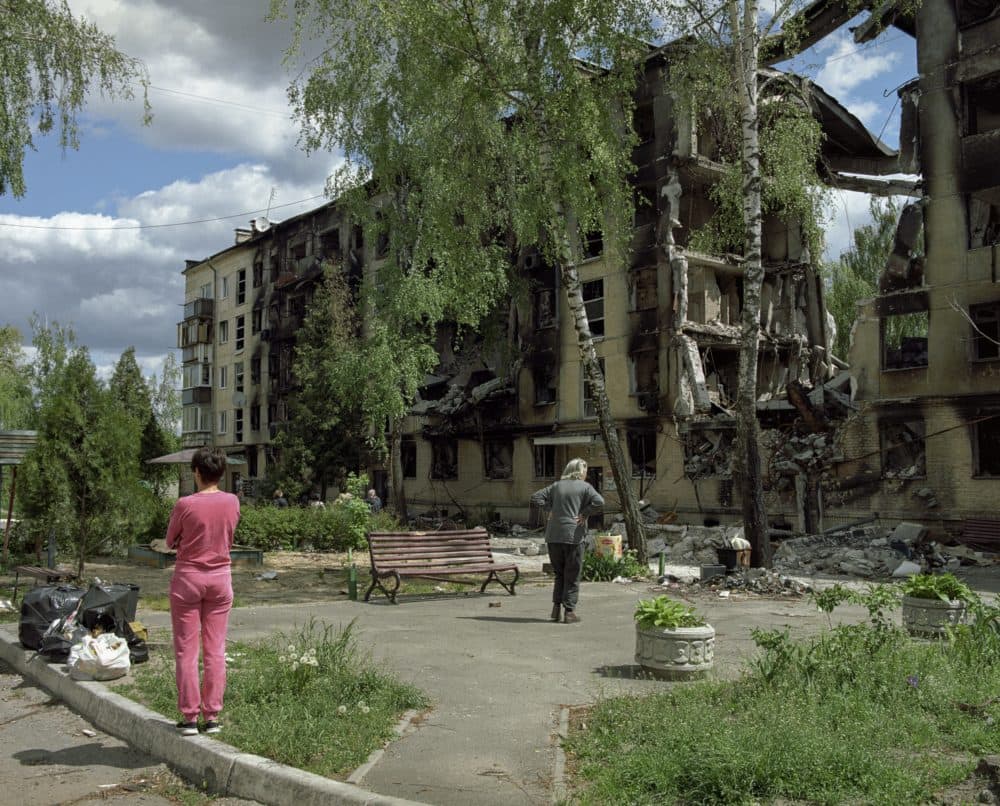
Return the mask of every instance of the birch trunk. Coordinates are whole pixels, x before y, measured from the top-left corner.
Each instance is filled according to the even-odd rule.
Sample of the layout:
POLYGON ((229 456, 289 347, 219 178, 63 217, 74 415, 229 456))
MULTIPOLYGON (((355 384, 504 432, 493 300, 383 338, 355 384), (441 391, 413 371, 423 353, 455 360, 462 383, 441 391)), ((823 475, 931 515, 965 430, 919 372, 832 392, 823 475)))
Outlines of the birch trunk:
POLYGON ((595 405, 600 429, 621 503, 628 547, 636 553, 637 560, 644 564, 648 563, 643 525, 636 496, 631 483, 631 474, 614 423, 603 377, 598 360, 582 295, 582 286, 577 269, 570 261, 564 261, 560 267, 560 275, 577 336, 578 346, 595 405))
POLYGON ((741 112, 745 245, 744 302, 741 320, 741 339, 736 413, 737 443, 734 470, 740 489, 745 537, 751 542, 753 566, 768 568, 772 562, 762 485, 759 431, 756 407, 761 294, 763 271, 761 252, 762 230, 757 71, 759 53, 758 0, 744 0, 741 11, 739 0, 729 0, 728 10, 734 37, 733 60, 734 80, 740 99, 741 112))

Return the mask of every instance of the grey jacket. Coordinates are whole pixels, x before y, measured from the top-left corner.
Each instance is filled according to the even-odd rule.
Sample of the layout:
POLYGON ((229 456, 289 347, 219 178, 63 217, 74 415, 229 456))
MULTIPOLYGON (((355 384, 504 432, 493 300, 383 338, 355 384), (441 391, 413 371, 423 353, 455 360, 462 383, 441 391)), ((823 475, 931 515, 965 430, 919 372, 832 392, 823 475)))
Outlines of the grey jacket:
POLYGON ((577 516, 587 516, 601 509, 604 505, 604 498, 586 481, 571 479, 562 479, 535 493, 531 498, 531 504, 551 513, 546 525, 545 539, 547 543, 581 544, 586 536, 586 524, 577 524, 577 516))

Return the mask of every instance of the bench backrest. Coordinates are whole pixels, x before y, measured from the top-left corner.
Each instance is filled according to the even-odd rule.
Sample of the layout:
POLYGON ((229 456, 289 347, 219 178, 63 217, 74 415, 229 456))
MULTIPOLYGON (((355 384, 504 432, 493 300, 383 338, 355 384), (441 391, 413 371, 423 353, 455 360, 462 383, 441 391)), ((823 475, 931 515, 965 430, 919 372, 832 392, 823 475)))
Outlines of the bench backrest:
POLYGON ((375 569, 404 568, 409 565, 449 567, 493 562, 488 532, 484 529, 479 528, 471 530, 428 532, 374 532, 367 534, 372 565, 375 569))

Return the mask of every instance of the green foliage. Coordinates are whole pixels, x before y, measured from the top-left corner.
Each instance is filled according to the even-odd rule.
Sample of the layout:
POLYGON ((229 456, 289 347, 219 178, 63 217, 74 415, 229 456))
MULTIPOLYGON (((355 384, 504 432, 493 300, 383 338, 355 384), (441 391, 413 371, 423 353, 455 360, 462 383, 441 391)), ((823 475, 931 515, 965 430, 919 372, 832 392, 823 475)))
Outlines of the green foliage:
MULTIPOLYGON (((427 697, 412 685, 402 683, 376 665, 359 646, 353 623, 342 629, 311 621, 292 634, 279 635, 253 645, 236 644, 226 648, 233 661, 228 664, 224 740, 238 749, 322 775, 340 777, 361 765, 371 752, 393 738, 393 729, 404 710, 428 706, 427 697)), ((153 662, 133 669, 134 683, 123 692, 164 714, 173 714, 177 704, 172 662, 153 662)))
POLYGON ((952 640, 936 644, 911 641, 902 631, 866 624, 837 627, 817 637, 795 640, 786 631, 753 631, 760 651, 741 680, 698 683, 650 697, 612 697, 599 702, 567 743, 577 774, 573 801, 585 804, 740 803, 786 802, 835 803, 927 803, 940 788, 965 779, 979 755, 1000 751, 1000 737, 993 724, 1000 716, 1000 666, 996 662, 1000 645, 996 607, 977 636, 973 625, 959 628, 952 640))
POLYGON ((372 513, 360 496, 343 502, 330 504, 325 507, 296 507, 278 508, 270 506, 244 506, 234 539, 238 544, 269 551, 278 550, 298 550, 308 546, 317 551, 344 551, 349 548, 360 549, 367 547, 366 536, 368 531, 391 528, 396 524, 389 513, 372 513))
POLYGON ((0 196, 9 191, 16 197, 24 195, 23 159, 27 149, 34 149, 34 134, 47 134, 57 128, 61 148, 78 146, 77 114, 83 109, 88 93, 96 88, 106 97, 132 98, 135 81, 143 86, 146 123, 150 120, 149 107, 145 97, 148 79, 141 63, 117 50, 113 39, 82 18, 73 17, 66 0, 4 0, 0 5, 4 31, 0 36, 0 63, 4 77, 4 88, 0 98, 0 196))
POLYGON ((0 330, 0 430, 22 430, 31 428, 34 414, 32 404, 31 371, 21 344, 21 333, 13 326, 2 326, 0 330))
POLYGON ((705 620, 693 607, 671 599, 664 594, 651 599, 647 599, 638 601, 634 612, 634 619, 639 627, 646 629, 660 628, 671 629, 705 626, 705 620))
MULTIPOLYGON (((858 302, 878 295, 878 282, 892 248, 900 209, 893 199, 883 200, 873 197, 870 203, 872 223, 855 229, 852 234, 853 243, 849 250, 843 253, 837 262, 828 267, 829 285, 825 297, 826 304, 836 323, 837 334, 833 353, 847 360, 850 346, 851 330, 858 314, 858 302)), ((894 322, 895 316, 889 322, 894 322)))
POLYGON ((620 558, 589 551, 584 556, 581 576, 584 581, 611 581, 618 577, 630 578, 645 577, 649 575, 649 569, 636 559, 636 551, 627 549, 620 558))
POLYGON ((41 329, 36 325, 35 344, 37 352, 34 368, 39 401, 37 446, 28 455, 22 468, 24 483, 20 502, 35 534, 45 535, 54 529, 63 546, 73 548, 81 574, 87 557, 97 552, 113 553, 132 543, 135 535, 147 528, 149 512, 135 502, 145 499, 138 472, 139 428, 112 393, 100 383, 86 349, 75 345, 72 334, 56 325, 41 329))
POLYGON ((942 601, 958 601, 969 602, 974 601, 978 598, 968 585, 950 573, 940 574, 919 574, 911 576, 902 583, 901 590, 904 595, 916 598, 929 599, 938 599, 942 601))

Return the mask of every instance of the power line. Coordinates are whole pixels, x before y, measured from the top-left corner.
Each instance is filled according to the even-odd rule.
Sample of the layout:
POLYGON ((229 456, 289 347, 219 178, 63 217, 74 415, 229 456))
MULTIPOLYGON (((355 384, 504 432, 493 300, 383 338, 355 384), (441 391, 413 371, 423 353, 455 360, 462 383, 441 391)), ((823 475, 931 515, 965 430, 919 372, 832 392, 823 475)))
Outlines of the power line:
POLYGON ((227 106, 253 112, 257 112, 280 117, 287 120, 292 116, 290 110, 282 111, 254 106, 229 100, 212 97, 151 84, 148 88, 156 91, 188 98, 206 103, 227 106))
MULTIPOLYGON (((0 226, 16 228, 42 230, 81 231, 101 231, 136 230, 177 227, 222 221, 235 218, 239 218, 264 212, 261 208, 228 215, 178 222, 159 224, 146 224, 115 226, 68 226, 14 223, 0 221, 0 226)), ((310 197, 279 205, 274 205, 269 209, 277 209, 289 207, 322 198, 326 198, 325 194, 319 194, 310 197)))

